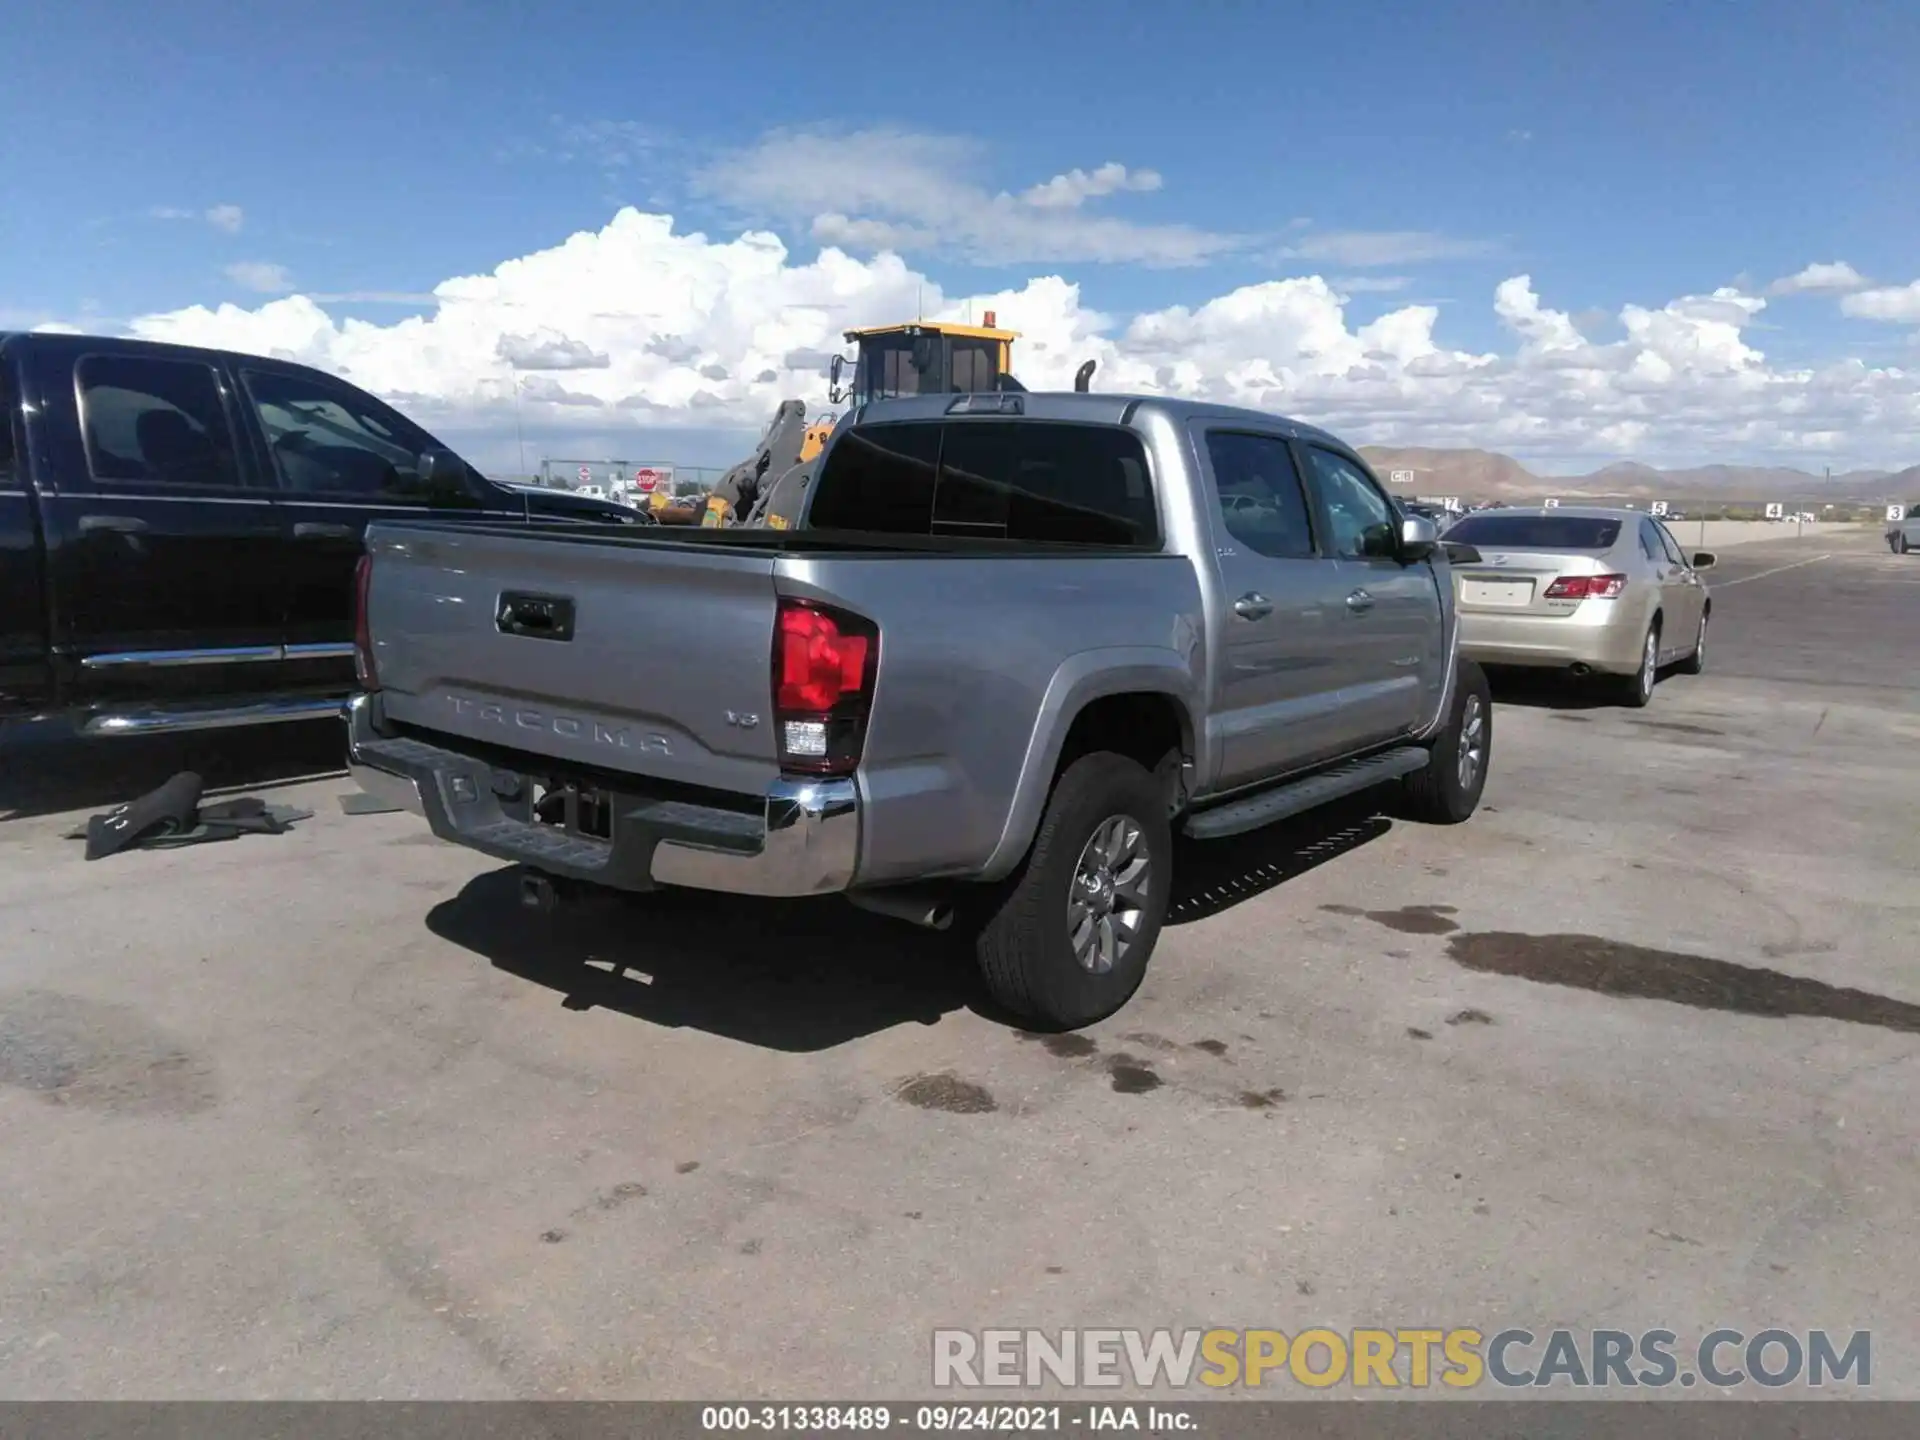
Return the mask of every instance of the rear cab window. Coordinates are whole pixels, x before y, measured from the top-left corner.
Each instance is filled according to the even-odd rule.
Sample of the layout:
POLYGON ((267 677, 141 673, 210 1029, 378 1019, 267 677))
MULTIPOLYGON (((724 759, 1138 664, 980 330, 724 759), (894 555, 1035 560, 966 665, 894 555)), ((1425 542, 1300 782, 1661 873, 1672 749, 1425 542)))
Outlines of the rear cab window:
POLYGON ((1157 550, 1161 540, 1157 505, 1143 444, 1135 433, 1122 427, 1062 421, 900 421, 853 428, 832 446, 805 519, 808 528, 975 539, 985 542, 1062 544, 1157 550))

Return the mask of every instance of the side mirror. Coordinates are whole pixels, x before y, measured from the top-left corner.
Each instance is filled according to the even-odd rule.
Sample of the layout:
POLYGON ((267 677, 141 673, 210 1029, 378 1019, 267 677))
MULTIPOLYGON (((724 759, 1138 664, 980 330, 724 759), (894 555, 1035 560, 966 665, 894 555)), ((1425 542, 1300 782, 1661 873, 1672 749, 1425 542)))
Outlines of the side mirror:
POLYGON ((933 349, 930 337, 924 334, 913 337, 911 356, 913 368, 918 372, 924 373, 930 369, 933 357, 933 349))
POLYGON ((1693 554, 1691 561, 1692 567, 1696 570, 1704 570, 1712 568, 1717 562, 1717 557, 1714 552, 1700 551, 1693 554))
POLYGON ((1398 539, 1398 557, 1405 563, 1414 563, 1427 559, 1435 550, 1438 543, 1438 530, 1432 521, 1420 516, 1406 516, 1400 523, 1398 539))
POLYGON ((829 369, 830 390, 829 403, 834 404, 840 403, 843 397, 841 389, 841 379, 844 368, 844 356, 836 353, 831 357, 829 369))

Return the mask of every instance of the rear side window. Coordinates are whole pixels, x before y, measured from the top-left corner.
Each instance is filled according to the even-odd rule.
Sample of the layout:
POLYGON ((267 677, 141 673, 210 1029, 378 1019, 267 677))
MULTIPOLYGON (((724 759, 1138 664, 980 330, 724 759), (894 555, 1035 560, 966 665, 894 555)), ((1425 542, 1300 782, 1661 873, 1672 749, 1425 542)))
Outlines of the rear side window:
POLYGON ((1663 559, 1663 546, 1651 520, 1642 519, 1639 523, 1638 530, 1640 546, 1646 558, 1657 563, 1663 559))
POLYGON ((927 535, 931 528, 941 426, 931 423, 907 423, 853 428, 833 445, 806 518, 809 528, 858 530, 889 534, 927 535))
POLYGON ((1157 513, 1143 449, 1137 435, 1120 427, 1044 422, 908 422, 854 428, 834 443, 818 483, 806 519, 809 528, 1127 547, 1153 547, 1159 544, 1157 513))
POLYGON ((1206 444, 1218 494, 1223 528, 1234 540, 1260 555, 1280 559, 1312 558, 1316 551, 1306 500, 1290 446, 1283 438, 1250 433, 1214 431, 1207 433, 1206 444))
POLYGON ((80 361, 77 380, 90 473, 97 481, 149 483, 196 489, 237 488, 240 484, 233 438, 215 369, 199 362, 130 356, 91 356, 80 361))
POLYGON ((1619 539, 1620 521, 1606 518, 1570 516, 1478 515, 1465 518, 1447 531, 1446 538, 1451 542, 1505 549, 1535 549, 1561 551, 1607 550, 1619 539))
POLYGON ((1158 544, 1157 516, 1140 439, 1121 427, 1039 422, 973 421, 947 426, 934 507, 933 533, 1036 542, 1071 543, 1134 548, 1158 544))

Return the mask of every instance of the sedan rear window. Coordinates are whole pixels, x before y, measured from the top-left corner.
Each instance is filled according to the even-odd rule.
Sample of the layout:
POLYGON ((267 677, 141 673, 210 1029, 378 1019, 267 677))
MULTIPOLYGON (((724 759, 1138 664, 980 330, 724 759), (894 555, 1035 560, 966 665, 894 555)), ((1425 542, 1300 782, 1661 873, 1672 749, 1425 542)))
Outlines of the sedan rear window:
POLYGON ((1446 540, 1494 548, 1557 550, 1604 550, 1612 547, 1620 535, 1621 521, 1598 517, 1561 516, 1481 515, 1465 518, 1446 532, 1446 540))

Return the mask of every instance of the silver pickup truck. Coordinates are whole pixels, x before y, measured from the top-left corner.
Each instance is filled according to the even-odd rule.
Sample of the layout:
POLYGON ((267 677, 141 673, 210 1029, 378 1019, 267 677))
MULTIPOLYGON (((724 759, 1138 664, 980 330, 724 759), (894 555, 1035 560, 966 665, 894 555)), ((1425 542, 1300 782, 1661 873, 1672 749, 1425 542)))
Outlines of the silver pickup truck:
POLYGON ((669 885, 774 897, 831 894, 928 927, 967 926, 991 995, 1034 1027, 1075 1028, 1114 1013, 1139 986, 1169 903, 1175 834, 1220 840, 1378 785, 1413 819, 1454 824, 1474 812, 1488 771, 1492 717, 1484 676, 1458 657, 1449 564, 1429 521, 1403 515, 1352 449, 1313 427, 1252 411, 1098 394, 1003 393, 878 401, 841 420, 792 528, 610 532, 381 522, 367 532, 357 638, 363 690, 348 706, 351 764, 362 787, 423 814, 439 837, 521 865, 529 904, 582 884, 642 892, 669 885))

